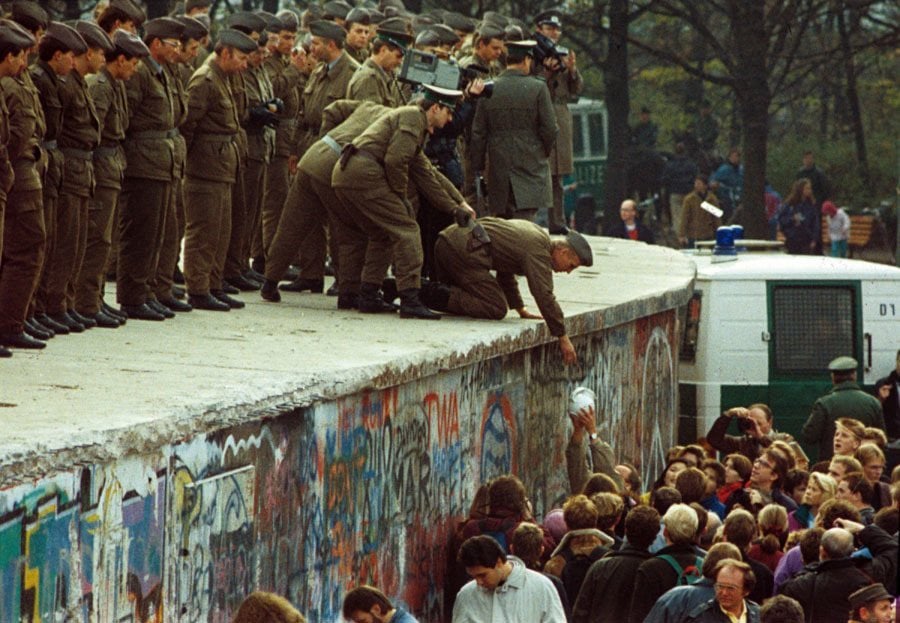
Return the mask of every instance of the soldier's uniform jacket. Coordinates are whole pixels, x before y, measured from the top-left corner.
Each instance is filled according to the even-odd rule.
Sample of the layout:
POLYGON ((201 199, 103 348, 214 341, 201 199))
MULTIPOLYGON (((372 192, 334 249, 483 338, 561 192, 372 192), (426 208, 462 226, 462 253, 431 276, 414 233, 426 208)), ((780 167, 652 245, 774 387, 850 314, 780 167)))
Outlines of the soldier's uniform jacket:
POLYGON ((507 70, 496 79, 492 98, 478 100, 472 129, 471 150, 472 166, 475 171, 482 171, 489 159, 488 183, 489 201, 494 210, 503 210, 507 204, 509 188, 514 192, 516 207, 521 210, 545 208, 552 205, 552 193, 548 158, 558 133, 558 127, 549 92, 544 81, 517 70, 507 70))
POLYGON ((100 125, 85 80, 78 72, 73 70, 69 75, 64 86, 60 91, 60 98, 63 104, 63 125, 59 138, 59 147, 65 157, 62 189, 76 196, 92 196, 94 187, 93 151, 100 143, 100 125))
MULTIPOLYGON (((255 68, 250 68, 244 73, 248 108, 255 107, 273 98, 273 86, 263 65, 255 68)), ((258 127, 246 126, 248 145, 248 153, 251 160, 269 162, 274 155, 275 143, 275 129, 268 126, 258 127)))
POLYGON ((336 100, 345 98, 347 86, 354 71, 358 70, 359 64, 344 50, 330 69, 328 63, 321 63, 314 69, 302 91, 298 116, 298 121, 292 146, 293 155, 301 156, 312 143, 320 137, 321 115, 325 107, 336 100))
POLYGON ((188 88, 188 114, 180 129, 187 143, 188 155, 186 174, 190 177, 228 183, 235 183, 239 157, 237 139, 240 128, 237 106, 227 78, 215 62, 202 67, 192 76, 188 88))
POLYGON ((518 309, 524 306, 515 276, 520 275, 525 277, 530 291, 553 337, 565 336, 564 315, 553 293, 553 272, 551 260, 551 243, 548 233, 538 225, 526 220, 485 217, 477 219, 491 239, 489 244, 470 251, 471 229, 452 226, 439 233, 461 256, 465 257, 472 253, 485 253, 488 261, 480 266, 485 270, 495 270, 497 280, 503 291, 510 309, 518 309))
POLYGON ((306 77, 291 61, 290 57, 277 52, 266 58, 263 66, 267 73, 272 86, 273 95, 284 102, 284 107, 280 115, 280 122, 275 131, 275 155, 285 157, 291 155, 291 144, 297 124, 297 118, 300 102, 300 94, 306 82, 306 77))
POLYGON ((366 156, 356 156, 365 159, 369 165, 364 178, 341 181, 344 188, 376 189, 387 181, 388 190, 405 200, 410 180, 435 209, 452 213, 464 199, 461 195, 433 166, 424 154, 423 149, 428 127, 426 114, 419 106, 403 106, 384 113, 351 143, 357 150, 365 152, 366 156))
POLYGON ((348 45, 344 47, 348 53, 358 64, 362 65, 370 56, 370 52, 369 45, 359 49, 356 49, 348 45))
POLYGON ((353 100, 365 100, 391 107, 397 107, 403 105, 404 101, 403 95, 393 75, 389 74, 376 63, 370 57, 352 76, 348 85, 347 98, 353 100))
MULTIPOLYGON (((173 100, 173 111, 176 129, 180 127, 187 115, 187 81, 190 76, 185 74, 185 65, 178 63, 173 63, 162 66, 172 86, 173 100)), ((187 149, 185 141, 179 130, 173 138, 174 148, 174 157, 173 176, 177 179, 183 179, 186 165, 187 149)))
MULTIPOLYGON (((249 114, 249 97, 245 75, 246 71, 225 75, 228 82, 232 95, 235 106, 235 111, 240 125, 239 126, 236 140, 240 162, 245 162, 249 155, 247 132, 244 126, 249 114)), ((210 55, 210 62, 217 57, 214 55, 210 55)))
POLYGON ((576 102, 584 87, 584 82, 580 73, 576 68, 574 75, 567 70, 556 72, 546 80, 551 96, 558 126, 559 132, 554 148, 549 158, 552 175, 565 175, 574 172, 573 151, 573 125, 572 116, 567 104, 576 102))
POLYGON ((477 65, 484 68, 487 68, 488 73, 482 77, 485 80, 492 80, 499 76, 503 70, 497 63, 487 63, 484 61, 472 51, 470 53, 461 57, 459 60, 459 66, 463 68, 467 68, 471 65, 477 65))
POLYGON ((104 66, 99 73, 89 76, 87 80, 90 93, 101 128, 100 146, 94 151, 94 167, 97 186, 121 190, 125 169, 125 156, 122 144, 125 138, 129 119, 128 105, 124 81, 113 78, 104 66))
POLYGON ((5 202, 6 195, 12 189, 14 181, 14 173, 7 147, 10 138, 9 115, 9 111, 4 97, 0 97, 0 198, 5 202))
POLYGON ((15 177, 14 188, 20 191, 40 190, 42 186, 41 179, 46 161, 40 146, 46 129, 46 124, 37 89, 31 79, 29 73, 24 72, 17 77, 4 77, 0 83, 5 104, 10 112, 9 121, 9 141, 5 141, 15 177))
POLYGON ((50 198, 57 197, 61 185, 64 162, 64 157, 57 144, 62 126, 63 107, 60 98, 59 92, 66 80, 58 75, 43 61, 38 60, 28 70, 38 93, 45 120, 45 131, 42 148, 46 150, 48 155, 47 167, 43 181, 43 189, 46 197, 50 198))
POLYGON ((325 108, 322 115, 323 119, 321 129, 322 136, 328 135, 337 145, 337 149, 331 143, 320 140, 311 145, 297 166, 311 177, 324 184, 330 184, 334 166, 340 155, 339 149, 353 140, 372 124, 372 121, 391 108, 373 102, 344 99, 336 101, 325 108))
POLYGON ((161 181, 172 181, 175 169, 175 149, 174 138, 177 133, 175 121, 175 92, 171 80, 160 64, 150 56, 140 60, 136 73, 125 83, 130 117, 126 140, 124 144, 127 162, 126 176, 161 181))

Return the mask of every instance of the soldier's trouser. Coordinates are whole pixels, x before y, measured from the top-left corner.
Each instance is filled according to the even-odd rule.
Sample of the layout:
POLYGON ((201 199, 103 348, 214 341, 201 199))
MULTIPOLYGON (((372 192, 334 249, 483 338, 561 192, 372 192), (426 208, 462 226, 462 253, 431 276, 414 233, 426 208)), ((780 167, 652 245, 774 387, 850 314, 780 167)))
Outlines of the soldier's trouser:
POLYGON ((56 216, 58 204, 58 195, 43 193, 43 216, 45 236, 45 245, 38 276, 38 284, 35 290, 29 315, 47 313, 47 281, 49 277, 50 267, 49 258, 55 248, 56 238, 56 216))
POLYGON ((46 236, 42 206, 42 191, 38 190, 14 191, 9 194, 6 213, 2 228, 2 256, 0 260, 0 333, 21 333, 31 300, 37 285, 44 256, 46 236))
POLYGON ((113 225, 120 189, 100 186, 95 189, 94 197, 88 202, 87 236, 84 257, 76 282, 74 308, 77 312, 86 316, 93 316, 101 310, 103 284, 105 279, 105 271, 111 247, 111 240, 113 225))
POLYGON ((231 208, 231 225, 230 234, 224 267, 224 275, 227 279, 240 276, 243 271, 242 265, 244 261, 242 257, 244 232, 247 226, 248 211, 247 194, 245 184, 245 178, 248 160, 241 160, 236 173, 236 182, 232 185, 231 208))
POLYGON ((553 197, 553 204, 548 210, 548 229, 555 230, 567 225, 564 212, 564 197, 562 176, 558 175, 552 175, 551 182, 553 197))
MULTIPOLYGON (((347 206, 354 218, 362 219, 376 229, 376 239, 380 235, 391 247, 398 290, 419 289, 423 260, 420 233, 412 208, 397 195, 389 191, 386 180, 382 179, 379 185, 371 189, 335 188, 338 198, 347 206)), ((362 283, 381 284, 387 273, 391 258, 378 252, 369 245, 366 252, 366 256, 361 278, 362 283)))
POLYGON ((390 240, 366 219, 362 219, 355 215, 354 210, 343 203, 338 197, 331 185, 312 179, 313 186, 327 208, 331 227, 332 242, 338 249, 338 257, 335 266, 340 294, 353 294, 358 293, 367 256, 370 261, 373 266, 389 265, 392 260, 392 246, 390 240))
POLYGON ((266 169, 265 194, 262 205, 260 218, 261 226, 255 237, 251 246, 251 256, 255 258, 265 257, 278 228, 286 198, 289 193, 290 180, 287 156, 274 156, 266 169))
POLYGON ((224 267, 231 237, 232 193, 233 183, 204 180, 187 177, 185 181, 185 216, 186 220, 184 250, 184 272, 188 292, 192 295, 202 295, 221 288, 224 267))
POLYGON ((177 206, 178 196, 182 183, 181 178, 176 178, 170 188, 170 194, 166 206, 166 214, 162 232, 160 249, 156 264, 155 277, 152 282, 152 293, 154 298, 158 300, 169 300, 173 298, 172 288, 174 284, 173 278, 180 248, 181 237, 178 229, 177 206))
MULTIPOLYGON (((310 176, 299 169, 292 180, 282 209, 280 221, 274 231, 274 235, 268 246, 265 257, 266 278, 275 281, 281 280, 296 257, 297 252, 309 237, 311 230, 322 221, 315 215, 323 215, 326 210, 312 185, 310 176)), ((302 249, 305 258, 305 245, 302 249)))
POLYGON ((45 304, 47 313, 53 315, 65 313, 74 303, 74 292, 73 281, 80 267, 80 262, 83 257, 85 235, 82 231, 86 222, 88 209, 87 204, 89 198, 65 192, 60 192, 56 223, 56 243, 49 261, 45 304))
POLYGON ((266 172, 268 165, 263 160, 247 160, 244 178, 246 208, 246 222, 241 241, 240 254, 239 254, 241 273, 245 272, 250 268, 249 263, 254 239, 261 239, 261 212, 262 204, 266 191, 266 172))
POLYGON ((155 261, 161 247, 166 215, 166 208, 173 182, 126 177, 120 199, 118 224, 120 232, 117 274, 117 300, 122 305, 140 305, 145 303, 151 295, 150 282, 154 279, 156 266, 155 261))
POLYGON ((459 252, 440 236, 435 244, 435 259, 439 276, 442 282, 451 285, 447 312, 478 318, 498 320, 507 316, 508 304, 505 295, 497 280, 491 273, 491 260, 487 246, 464 254, 459 252))

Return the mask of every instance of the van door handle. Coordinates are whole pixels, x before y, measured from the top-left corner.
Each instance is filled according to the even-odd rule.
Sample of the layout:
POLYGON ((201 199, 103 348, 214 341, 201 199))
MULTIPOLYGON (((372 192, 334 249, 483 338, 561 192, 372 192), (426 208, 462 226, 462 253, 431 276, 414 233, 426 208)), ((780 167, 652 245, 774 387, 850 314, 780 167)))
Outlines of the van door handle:
POLYGON ((867 352, 866 364, 865 371, 871 370, 872 366, 872 335, 869 333, 864 333, 864 339, 866 340, 867 352))

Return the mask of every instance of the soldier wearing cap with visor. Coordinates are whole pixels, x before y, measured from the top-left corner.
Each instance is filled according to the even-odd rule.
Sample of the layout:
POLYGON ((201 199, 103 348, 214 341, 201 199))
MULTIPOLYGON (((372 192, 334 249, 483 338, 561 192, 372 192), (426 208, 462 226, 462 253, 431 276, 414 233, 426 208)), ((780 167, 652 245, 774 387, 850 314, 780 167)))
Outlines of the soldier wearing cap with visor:
POLYGON ((538 210, 552 205, 551 177, 548 159, 559 131, 549 92, 544 81, 531 75, 534 41, 508 42, 507 69, 495 81, 492 97, 478 102, 472 127, 471 150, 471 164, 477 179, 490 161, 488 173, 489 211, 491 215, 532 220, 538 210))
POLYGON ((348 85, 347 98, 354 100, 366 100, 391 107, 397 107, 405 104, 405 99, 397 83, 394 72, 401 65, 408 46, 414 41, 408 33, 379 29, 372 45, 372 54, 352 76, 348 85))
MULTIPOLYGON (((309 78, 302 92, 300 107, 292 154, 289 164, 291 171, 310 145, 321 137, 322 112, 327 105, 334 101, 345 97, 350 79, 360 65, 344 50, 346 30, 333 22, 318 19, 309 26, 312 37, 311 52, 319 63, 309 78)), ((324 272, 327 247, 325 229, 327 216, 320 213, 303 245, 300 261, 300 274, 296 280, 282 286, 282 290, 296 292, 322 292, 324 288, 324 272)), ((329 294, 337 294, 337 288, 333 287, 329 294)), ((332 252, 332 260, 338 255, 332 252)))
POLYGON ((26 320, 28 305, 36 280, 39 257, 43 250, 44 240, 40 207, 40 179, 36 170, 36 161, 40 159, 39 145, 43 129, 37 127, 34 107, 37 102, 18 78, 25 73, 27 53, 36 43, 34 37, 16 22, 0 19, 0 358, 13 355, 8 348, 43 348, 46 343, 26 333, 26 320))
POLYGON ((827 393, 816 401, 806 422, 801 429, 801 437, 804 442, 819 445, 818 461, 829 460, 833 454, 833 441, 836 429, 836 421, 840 418, 850 418, 860 421, 864 426, 876 427, 885 431, 884 417, 880 402, 873 396, 862 390, 857 383, 857 372, 859 365, 856 359, 848 356, 840 356, 830 362, 828 368, 833 386, 827 393))
POLYGON ((119 28, 112 35, 113 48, 105 53, 105 63, 99 72, 88 77, 87 83, 101 129, 100 144, 93 152, 93 165, 96 183, 94 194, 89 204, 88 230, 84 256, 76 287, 75 309, 83 316, 93 319, 99 327, 116 328, 126 320, 103 301, 105 271, 111 248, 111 239, 125 167, 125 153, 122 145, 126 135, 129 115, 125 83, 136 72, 138 63, 150 53, 138 36, 119 28))
POLYGON ((174 18, 162 17, 148 21, 144 26, 144 42, 150 53, 139 62, 135 74, 125 83, 129 114, 128 128, 124 144, 126 159, 125 179, 119 201, 119 233, 117 274, 117 297, 121 310, 130 318, 155 321, 164 320, 168 312, 156 298, 154 292, 159 258, 162 247, 173 184, 177 176, 177 86, 163 66, 174 61, 180 52, 183 25, 174 18))
POLYGON ((346 18, 343 25, 347 31, 346 46, 347 51, 356 61, 362 65, 367 59, 370 53, 369 44, 372 37, 371 29, 374 29, 370 12, 366 8, 360 7, 356 7, 346 14, 346 18))
POLYGON ((558 339, 564 362, 571 365, 577 360, 574 348, 566 333, 563 313, 553 293, 553 272, 570 272, 579 266, 590 267, 593 263, 592 248, 580 233, 571 231, 562 238, 552 238, 539 225, 523 220, 485 217, 464 226, 453 225, 442 231, 435 245, 435 253, 440 283, 432 283, 422 291, 423 300, 428 307, 455 314, 495 320, 504 319, 508 309, 515 309, 521 318, 545 320, 552 335, 558 339), (518 289, 516 275, 523 275, 541 314, 531 313, 525 306, 518 289))
POLYGON ((86 43, 86 49, 74 57, 74 70, 68 75, 64 86, 60 91, 60 99, 63 106, 62 128, 58 142, 65 159, 57 220, 57 236, 55 248, 50 258, 47 305, 49 315, 68 315, 86 328, 96 327, 96 321, 78 313, 75 299, 77 281, 84 257, 88 228, 89 200, 93 196, 95 184, 93 161, 93 151, 100 143, 100 126, 85 78, 90 74, 95 74, 105 63, 105 54, 113 48, 108 35, 94 22, 77 21, 74 28, 86 43))
POLYGON ((228 76, 247 69, 247 56, 257 49, 258 43, 244 33, 231 29, 225 29, 220 32, 213 59, 192 76, 188 89, 188 115, 181 127, 188 149, 185 188, 186 224, 184 250, 184 272, 190 303, 195 309, 226 311, 236 307, 223 290, 223 272, 231 236, 232 192, 238 173, 240 117, 228 76))
POLYGON ((372 236, 378 236, 393 247, 393 258, 367 252, 361 275, 360 298, 376 293, 382 284, 392 258, 401 301, 400 314, 402 318, 436 319, 440 317, 426 308, 419 299, 423 255, 419 230, 413 209, 407 198, 408 184, 413 183, 424 200, 437 209, 462 216, 475 214, 459 192, 435 170, 421 150, 429 133, 449 122, 462 92, 426 86, 423 98, 415 104, 394 109, 378 118, 370 127, 343 149, 342 157, 333 170, 332 183, 338 197, 356 217, 365 223, 372 236))

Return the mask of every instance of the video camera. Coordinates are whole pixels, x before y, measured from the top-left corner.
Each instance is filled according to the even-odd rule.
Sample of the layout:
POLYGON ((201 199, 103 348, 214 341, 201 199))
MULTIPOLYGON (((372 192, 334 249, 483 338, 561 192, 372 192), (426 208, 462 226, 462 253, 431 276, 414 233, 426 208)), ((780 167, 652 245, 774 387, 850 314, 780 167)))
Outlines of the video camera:
MULTIPOLYGON (((454 62, 444 60, 433 54, 417 50, 408 50, 404 55, 403 63, 398 75, 398 80, 415 85, 420 85, 424 84, 448 89, 461 90, 465 91, 470 82, 487 74, 489 69, 476 65, 463 68, 454 62)), ((476 97, 490 97, 493 91, 494 81, 487 81, 483 92, 476 97)))
POLYGON ((544 62, 549 59, 555 59, 559 62, 556 71, 564 71, 567 67, 567 59, 570 53, 569 49, 562 46, 557 45, 553 40, 539 32, 534 32, 533 37, 537 44, 534 48, 533 54, 535 67, 544 66, 544 62))

